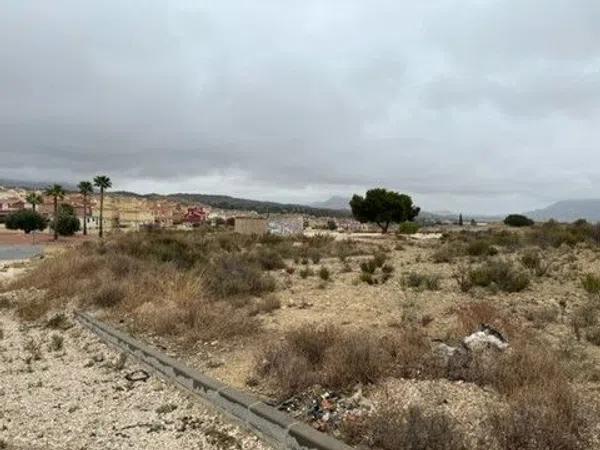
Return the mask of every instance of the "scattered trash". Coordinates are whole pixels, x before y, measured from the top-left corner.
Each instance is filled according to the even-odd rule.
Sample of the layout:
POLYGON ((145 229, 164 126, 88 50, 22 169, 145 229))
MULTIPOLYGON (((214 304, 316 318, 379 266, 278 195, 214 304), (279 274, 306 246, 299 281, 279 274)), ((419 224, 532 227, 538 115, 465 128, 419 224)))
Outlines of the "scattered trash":
POLYGON ((128 381, 133 382, 147 381, 150 377, 150 374, 146 371, 142 369, 141 369, 128 373, 125 377, 128 381))
POLYGON ((362 388, 359 384, 353 393, 349 395, 332 391, 328 391, 319 386, 316 386, 310 390, 296 395, 276 405, 277 409, 283 411, 300 420, 307 421, 316 429, 320 431, 326 431, 335 432, 347 417, 354 417, 361 416, 370 412, 374 409, 374 405, 362 395, 362 388))

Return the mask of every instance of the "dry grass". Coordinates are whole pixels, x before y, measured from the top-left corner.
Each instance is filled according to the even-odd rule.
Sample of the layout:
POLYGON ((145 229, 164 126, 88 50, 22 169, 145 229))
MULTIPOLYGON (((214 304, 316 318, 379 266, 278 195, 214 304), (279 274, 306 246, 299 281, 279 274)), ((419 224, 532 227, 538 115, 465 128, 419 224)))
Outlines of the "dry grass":
POLYGON ((334 389, 345 389, 359 382, 367 384, 374 383, 383 377, 392 375, 405 376, 418 373, 423 369, 423 359, 429 347, 422 333, 415 329, 406 329, 392 335, 378 337, 360 330, 347 331, 332 327, 320 328, 310 325, 306 325, 286 333, 283 341, 273 343, 259 352, 254 370, 258 376, 269 380, 277 392, 283 396, 299 392, 315 384, 319 384, 334 389))
POLYGON ((389 399, 376 413, 360 420, 348 420, 344 423, 343 432, 348 441, 353 444, 366 444, 372 447, 383 450, 395 450, 399 449, 414 450, 461 450, 467 448, 462 435, 458 428, 455 420, 442 412, 433 411, 428 413, 424 412, 419 406, 412 405, 407 408, 395 403, 394 399, 389 399))
POLYGON ((267 274, 263 273, 259 265, 252 260, 239 254, 225 254, 216 257, 211 263, 205 273, 204 278, 207 289, 218 298, 225 298, 238 296, 261 295, 275 290, 275 280, 267 274))
POLYGON ((414 272, 409 272, 402 277, 402 286, 407 287, 423 290, 439 290, 441 277, 436 274, 425 274, 414 272))
POLYGON ((490 260, 475 268, 470 270, 469 275, 469 279, 472 285, 477 286, 497 288, 506 292, 520 292, 529 286, 530 280, 528 275, 524 272, 520 271, 510 262, 503 260, 490 260))

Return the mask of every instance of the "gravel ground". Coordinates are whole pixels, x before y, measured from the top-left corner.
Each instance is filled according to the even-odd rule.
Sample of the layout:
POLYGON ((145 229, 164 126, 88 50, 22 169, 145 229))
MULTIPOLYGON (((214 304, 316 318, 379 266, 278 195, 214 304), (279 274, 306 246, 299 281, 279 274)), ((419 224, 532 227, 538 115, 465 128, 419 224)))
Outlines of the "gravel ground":
POLYGON ((9 311, 0 309, 0 449, 269 449, 255 436, 229 422, 215 411, 152 375, 145 381, 129 382, 125 377, 142 367, 116 353, 69 318, 59 324, 59 329, 24 326, 13 319, 9 311))

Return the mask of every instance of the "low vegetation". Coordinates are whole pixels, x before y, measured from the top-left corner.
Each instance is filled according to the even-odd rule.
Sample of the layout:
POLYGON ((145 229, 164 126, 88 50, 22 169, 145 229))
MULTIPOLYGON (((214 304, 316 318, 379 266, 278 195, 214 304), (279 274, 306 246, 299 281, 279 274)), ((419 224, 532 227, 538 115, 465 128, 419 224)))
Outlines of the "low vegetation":
POLYGON ((344 421, 338 431, 349 443, 375 449, 457 449, 486 448, 539 450, 553 448, 572 450, 594 448, 589 436, 599 421, 587 413, 600 377, 597 354, 600 343, 600 277, 595 273, 600 247, 598 227, 582 222, 570 225, 551 222, 516 228, 470 227, 444 234, 441 240, 407 236, 388 236, 369 242, 337 241, 327 236, 285 238, 276 236, 252 237, 201 228, 189 233, 154 231, 111 236, 102 243, 90 243, 45 260, 5 289, 37 287, 37 294, 7 305, 26 321, 44 318, 44 325, 60 333, 70 322, 54 310, 70 301, 81 308, 99 309, 132 325, 133 329, 147 331, 189 344, 233 339, 223 355, 250 358, 253 366, 243 373, 249 384, 279 400, 304 397, 319 387, 344 397, 361 387, 364 396, 382 392, 389 383, 411 388, 426 396, 428 387, 451 384, 465 398, 449 395, 440 407, 397 399, 374 401, 373 411, 344 421), (487 398, 480 425, 485 442, 473 441, 472 429, 450 412, 450 406, 470 404, 473 394, 487 398), (463 354, 463 339, 480 329, 485 323, 507 339, 509 349, 502 351, 491 347, 463 354), (459 352, 455 359, 440 356, 440 350, 459 352))

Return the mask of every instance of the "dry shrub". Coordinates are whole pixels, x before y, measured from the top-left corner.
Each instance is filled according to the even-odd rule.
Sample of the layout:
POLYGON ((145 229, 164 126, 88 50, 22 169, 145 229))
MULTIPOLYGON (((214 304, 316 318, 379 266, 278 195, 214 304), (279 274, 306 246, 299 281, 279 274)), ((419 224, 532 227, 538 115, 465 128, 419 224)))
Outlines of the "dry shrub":
POLYGON ((472 269, 469 273, 470 282, 475 286, 490 287, 494 286, 505 292, 519 292, 528 287, 530 282, 529 277, 526 273, 518 270, 509 261, 497 260, 492 261, 488 261, 476 268, 472 269))
POLYGON ((415 272, 411 272, 404 275, 402 279, 402 286, 426 290, 440 290, 440 276, 436 274, 420 274, 415 272))
POLYGON ((324 281, 329 281, 331 276, 330 272, 328 268, 324 266, 322 266, 319 271, 318 273, 320 278, 324 281))
POLYGON ((516 324, 514 320, 509 318, 496 307, 488 302, 480 301, 482 302, 472 302, 466 303, 458 307, 451 308, 450 312, 456 315, 456 325, 452 334, 458 338, 462 338, 476 331, 480 325, 487 324, 504 333, 509 337, 516 335, 516 324))
POLYGON ((424 357, 429 347, 422 334, 412 329, 402 331, 397 334, 379 338, 359 330, 353 331, 346 331, 331 327, 325 328, 317 328, 311 325, 306 325, 286 333, 283 341, 272 343, 259 353, 255 369, 256 375, 269 379, 280 394, 289 395, 299 392, 315 384, 320 384, 332 389, 343 389, 358 383, 374 383, 384 377, 395 374, 405 376, 416 374, 422 372, 424 357))
POLYGON ((275 250, 271 248, 261 248, 255 253, 254 257, 263 269, 269 271, 273 270, 277 270, 285 268, 285 263, 281 255, 275 250))
POLYGON ((260 295, 264 293, 275 291, 275 281, 271 276, 262 273, 261 269, 255 262, 240 254, 225 254, 216 257, 207 270, 204 276, 207 288, 216 298, 225 298, 233 296, 254 295, 260 295))
POLYGON ((28 298, 23 299, 16 303, 15 314, 21 319, 27 321, 32 321, 37 320, 46 315, 52 305, 44 298, 34 297, 36 298, 28 298))
POLYGON ((542 328, 548 324, 556 321, 560 313, 560 311, 558 307, 551 305, 546 306, 537 306, 528 308, 526 312, 526 316, 527 320, 533 322, 534 327, 538 328, 542 328))
POLYGON ((106 284, 96 291, 91 294, 89 301, 94 305, 104 308, 108 308, 117 306, 118 304, 122 302, 126 295, 126 291, 121 285, 117 284, 106 284))
POLYGON ((596 295, 600 294, 600 277, 594 274, 588 273, 582 279, 582 285, 586 292, 591 295, 596 295))
POLYGON ((445 244, 441 246, 433 253, 432 258, 433 262, 438 263, 451 263, 457 255, 462 254, 462 249, 457 245, 445 244))
POLYGON ((498 253, 497 249, 491 245, 489 241, 485 239, 476 239, 471 242, 467 245, 466 250, 467 255, 472 256, 492 256, 498 253))
POLYGON ((577 397, 569 386, 565 384, 556 384, 549 386, 535 386, 519 391, 518 395, 509 398, 509 407, 505 410, 492 412, 490 416, 490 428, 501 448, 512 449, 536 450, 549 449, 572 450, 581 450, 589 448, 589 443, 586 438, 586 421, 583 413, 579 405, 577 397))
POLYGON ((259 329, 259 324, 254 318, 250 317, 244 309, 235 308, 226 302, 210 302, 199 298, 193 299, 186 299, 182 298, 175 302, 166 302, 158 304, 142 305, 134 316, 135 324, 141 329, 150 330, 159 335, 183 335, 194 340, 203 340, 222 339, 252 334, 259 329))
POLYGON ((277 296, 273 294, 269 294, 263 298, 259 299, 251 308, 249 313, 250 315, 267 314, 281 308, 281 302, 277 296))
POLYGON ((346 420, 343 425, 342 432, 351 444, 365 444, 371 447, 383 450, 395 450, 399 449, 414 450, 461 450, 467 448, 463 437, 457 426, 455 419, 445 413, 437 411, 426 412, 416 405, 411 405, 407 408, 397 404, 393 399, 390 399, 373 414, 361 420, 346 420))
POLYGON ((596 326, 594 327, 590 327, 590 328, 586 330, 585 336, 587 341, 595 345, 600 346, 600 326, 596 326))

